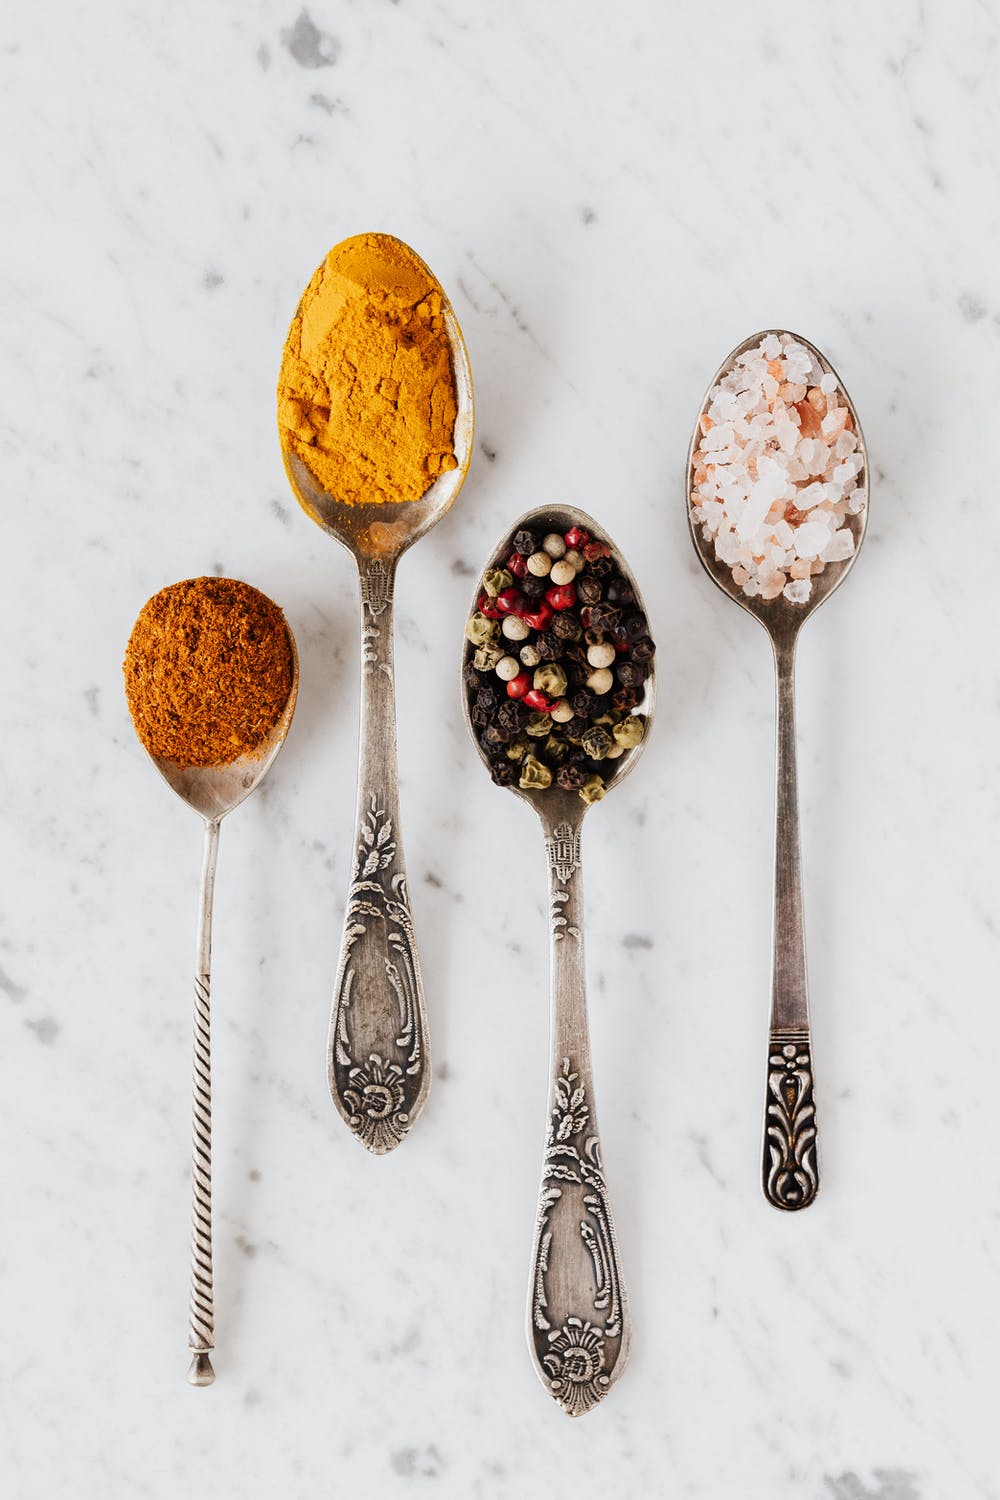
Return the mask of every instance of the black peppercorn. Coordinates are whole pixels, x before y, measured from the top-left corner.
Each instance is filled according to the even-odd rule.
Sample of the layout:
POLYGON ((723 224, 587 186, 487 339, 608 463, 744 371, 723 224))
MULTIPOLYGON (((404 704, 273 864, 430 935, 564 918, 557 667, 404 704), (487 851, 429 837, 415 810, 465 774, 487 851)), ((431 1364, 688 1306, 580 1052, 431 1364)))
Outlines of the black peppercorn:
POLYGON ((527 598, 536 599, 542 598, 550 585, 549 577, 539 577, 529 573, 519 583, 520 590, 527 598))
POLYGON ((520 731, 527 723, 531 711, 521 702, 507 698, 500 706, 496 714, 496 722, 513 733, 520 731))
POLYGON ((551 633, 564 641, 577 641, 581 637, 582 627, 579 617, 570 611, 566 610, 556 612, 551 622, 551 633))
POLYGON ((513 538, 514 549, 523 556, 527 557, 538 549, 536 539, 533 533, 527 530, 520 530, 513 538))
POLYGON ((498 707, 501 700, 501 695, 493 685, 488 682, 481 686, 476 701, 476 706, 482 708, 491 713, 498 707))
POLYGON ((602 590, 600 581, 591 575, 585 573, 577 578, 576 583, 577 601, 582 605, 594 605, 601 597, 602 590))
POLYGON ((588 726, 588 720, 586 716, 575 714, 573 718, 565 722, 561 727, 565 738, 574 743, 579 743, 582 736, 588 726))
POLYGON ((603 581, 610 577, 615 571, 615 565, 613 561, 610 557, 599 557, 589 564, 591 576, 603 581))
POLYGON ((491 759, 490 770, 493 781, 500 786, 510 786, 513 782, 517 773, 517 765, 504 757, 491 759))
POLYGON ((491 722, 492 714, 491 710, 483 706, 477 701, 472 707, 470 716, 473 725, 478 728, 483 728, 491 722))
POLYGON ((509 743, 512 737, 511 731, 498 723, 492 723, 485 729, 484 738, 490 746, 501 746, 509 743))
POLYGON ((542 660, 556 660, 562 653, 562 644, 558 638, 549 631, 539 633, 534 643, 539 655, 542 660))
POLYGON ((585 718, 589 716, 593 710, 595 702, 595 696, 588 688, 582 688, 575 693, 571 699, 570 703, 575 715, 585 718))
POLYGON ((630 641, 634 641, 646 635, 648 626, 646 618, 642 613, 636 612, 625 615, 623 623, 627 637, 630 641))
POLYGON ((631 653, 634 661, 645 662, 651 660, 655 652, 655 646, 650 636, 641 636, 632 643, 631 653))
POLYGON ((616 711, 628 715, 641 701, 643 696, 639 688, 632 687, 619 687, 611 696, 611 706, 616 711))
POLYGON ((626 605, 633 603, 635 598, 634 592, 625 579, 620 574, 610 579, 605 590, 605 598, 613 604, 626 605))
POLYGON ((463 669, 463 682, 467 690, 471 691, 475 691, 479 688, 481 680, 479 673, 470 660, 463 669))
POLYGON ((586 779, 586 772, 577 764, 568 763, 561 766, 556 775, 557 785, 566 790, 577 790, 582 787, 586 779))
POLYGON ((603 630, 613 630, 621 618, 621 609, 614 605, 603 601, 592 606, 590 613, 589 626, 594 629, 603 630))
POLYGON ((616 664, 615 673, 618 684, 623 687, 634 688, 640 688, 645 679, 646 675, 645 668, 642 663, 627 659, 622 659, 616 664))
POLYGON ((587 661, 586 648, 577 641, 566 643, 563 652, 563 656, 566 661, 583 666, 587 666, 589 672, 590 667, 587 661))

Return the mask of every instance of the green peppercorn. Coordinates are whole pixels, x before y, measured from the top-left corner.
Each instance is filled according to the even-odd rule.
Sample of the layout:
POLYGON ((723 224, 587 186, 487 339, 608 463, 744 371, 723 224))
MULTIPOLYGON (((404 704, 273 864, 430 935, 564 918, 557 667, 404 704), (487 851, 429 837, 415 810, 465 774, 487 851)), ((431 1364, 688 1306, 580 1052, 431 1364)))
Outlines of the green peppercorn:
POLYGON ((467 624, 465 632, 466 638, 476 646, 485 645, 493 641, 498 632, 498 622, 490 620, 484 615, 477 611, 472 615, 467 624))
POLYGON ((552 726, 551 716, 547 713, 534 713, 528 721, 525 732, 529 735, 536 738, 548 735, 552 726))
POLYGON ((526 740, 518 740, 506 746, 506 755, 509 760, 516 762, 522 762, 529 751, 530 747, 526 740))
POLYGON ((550 734, 541 748, 548 760, 557 765, 563 761, 568 752, 569 747, 566 741, 550 734))
MULTIPOLYGON (((522 763, 519 784, 522 789, 544 789, 550 787, 552 780, 552 772, 530 753, 522 763)), ((592 778, 599 781, 601 778, 592 778)))
POLYGON ((604 758, 614 742, 608 730, 599 725, 593 725, 583 734, 581 743, 588 756, 593 759, 598 761, 604 758))
POLYGON ((556 662, 548 662, 537 667, 534 673, 533 682, 534 688, 543 692, 551 698, 559 699, 564 696, 567 686, 567 679, 564 669, 556 662))
POLYGON ((631 749, 641 743, 644 735, 644 724, 642 719, 633 715, 629 715, 613 728, 613 734, 615 742, 624 749, 631 749))
POLYGON ((505 654, 504 650, 499 645, 491 644, 479 646, 474 655, 473 662, 478 671, 492 671, 505 654))
POLYGON ((579 791, 579 796, 589 805, 602 799, 606 793, 605 783, 602 777, 595 774, 587 779, 579 791))
POLYGON ((489 568, 483 575, 483 589, 491 598, 495 598, 504 589, 511 586, 513 582, 513 575, 506 569, 489 568))

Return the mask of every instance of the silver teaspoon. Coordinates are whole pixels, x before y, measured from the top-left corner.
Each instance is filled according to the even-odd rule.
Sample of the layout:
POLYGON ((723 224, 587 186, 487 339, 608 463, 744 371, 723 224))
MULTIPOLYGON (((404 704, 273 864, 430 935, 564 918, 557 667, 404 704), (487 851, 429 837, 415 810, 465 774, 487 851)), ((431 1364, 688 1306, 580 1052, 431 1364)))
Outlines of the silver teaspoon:
POLYGON ((283 458, 290 485, 306 514, 350 551, 358 567, 360 586, 362 661, 355 855, 331 1015, 328 1051, 328 1082, 335 1105, 356 1138, 373 1154, 386 1154, 403 1140, 423 1108, 431 1082, 425 1001, 407 888, 400 821, 393 665, 393 585, 398 558, 445 515, 457 498, 471 461, 474 421, 472 380, 466 347, 451 305, 428 268, 404 245, 440 295, 458 399, 452 446, 457 466, 436 479, 418 501, 347 504, 322 488, 282 435, 283 458))
MULTIPOLYGON (((696 424, 688 458, 686 502, 692 539, 701 563, 717 586, 763 625, 772 642, 777 679, 776 829, 771 1007, 765 1098, 762 1185, 766 1200, 779 1210, 800 1210, 813 1203, 820 1184, 819 1142, 814 1094, 814 1071, 808 1000, 802 891, 796 760, 794 667, 797 638, 804 622, 843 582, 864 539, 867 521, 868 466, 866 448, 853 403, 829 362, 806 340, 780 329, 756 334, 732 351, 713 379, 696 424), (853 538, 854 550, 848 558, 830 562, 810 579, 809 598, 799 603, 781 593, 774 598, 749 597, 730 564, 719 556, 715 538, 696 517, 697 482, 708 455, 698 452, 712 398, 722 380, 732 375, 738 358, 769 340, 790 338, 804 348, 820 372, 836 381, 836 399, 847 411, 861 465, 856 474, 857 493, 864 498, 863 508, 842 518, 853 538)), ((726 467, 724 450, 718 473, 726 467)))
MULTIPOLYGON (((580 849, 581 825, 588 806, 577 793, 553 784, 544 790, 511 789, 533 808, 541 820, 548 860, 550 912, 551 1064, 546 1139, 530 1276, 527 1325, 529 1348, 539 1377, 559 1406, 573 1417, 597 1405, 621 1374, 628 1358, 631 1324, 597 1129, 587 1012, 583 935, 584 919, 580 849)), ((634 608, 645 613, 639 590, 610 538, 589 516, 574 507, 541 507, 522 515, 495 550, 493 565, 501 567, 511 548, 507 538, 521 530, 563 534, 576 526, 607 546, 635 596, 634 608)), ((606 779, 607 791, 618 785, 634 766, 646 737, 624 754, 606 779)), ((642 701, 634 711, 645 715, 647 736, 655 699, 655 669, 651 661, 642 701)), ((485 765, 489 766, 471 718, 469 696, 463 680, 463 702, 467 726, 485 765)), ((463 675, 474 654, 471 645, 464 654, 463 675)))
POLYGON ((168 785, 204 819, 203 859, 199 895, 196 947, 193 1071, 192 1241, 188 1347, 193 1355, 187 1377, 191 1385, 208 1386, 216 1379, 209 1352, 215 1348, 212 1219, 210 990, 212 913, 220 821, 250 795, 265 777, 288 733, 296 703, 299 669, 294 637, 288 627, 293 663, 292 686, 282 715, 258 750, 224 766, 188 766, 145 752, 168 785))

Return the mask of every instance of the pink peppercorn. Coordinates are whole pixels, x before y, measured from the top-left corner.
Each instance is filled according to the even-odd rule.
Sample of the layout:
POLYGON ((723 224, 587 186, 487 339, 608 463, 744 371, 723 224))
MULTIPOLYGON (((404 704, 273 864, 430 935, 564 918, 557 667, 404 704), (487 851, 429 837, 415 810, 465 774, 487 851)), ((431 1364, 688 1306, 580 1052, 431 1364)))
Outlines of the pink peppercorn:
POLYGON ((524 602, 524 597, 516 587, 510 586, 500 591, 497 595, 494 608, 501 614, 516 613, 521 613, 521 607, 524 602))
POLYGON ((528 671, 521 671, 505 685, 508 697, 515 700, 525 698, 532 684, 532 679, 528 671))
POLYGON ((544 597, 554 610, 562 610, 571 608, 576 603, 576 588, 574 582, 550 588, 544 597))

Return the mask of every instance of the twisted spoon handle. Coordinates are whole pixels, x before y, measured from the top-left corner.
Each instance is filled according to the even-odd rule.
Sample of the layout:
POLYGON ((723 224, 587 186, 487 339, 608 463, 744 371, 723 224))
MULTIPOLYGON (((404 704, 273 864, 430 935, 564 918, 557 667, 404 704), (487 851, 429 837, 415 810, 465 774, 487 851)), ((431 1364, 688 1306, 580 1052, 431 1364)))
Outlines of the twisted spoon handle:
POLYGON ((355 856, 331 1018, 328 1052, 328 1080, 334 1102, 354 1135, 373 1154, 386 1154, 402 1141, 424 1106, 430 1081, 425 1003, 407 888, 400 827, 393 666, 392 590, 395 564, 363 559, 360 564, 362 615, 362 669, 360 739, 355 856))
POLYGON ((193 1355, 186 1379, 198 1387, 211 1384, 216 1376, 209 1355, 214 1346, 214 1302, 212 1256, 210 987, 212 910, 219 831, 219 821, 206 819, 199 905, 195 991, 193 1075, 192 1226, 192 1254, 188 1346, 193 1355))
POLYGON ((582 884, 579 851, 579 827, 564 821, 546 826, 550 876, 552 1023, 552 1063, 546 1139, 529 1292, 529 1344, 538 1374, 558 1405, 571 1417, 586 1413, 600 1401, 623 1370, 628 1355, 630 1324, 617 1244, 601 1157, 594 1104, 585 986, 582 884))
POLYGON ((765 1110, 762 1182, 765 1197, 777 1209, 795 1211, 811 1205, 820 1185, 806 965, 798 810, 794 691, 795 636, 774 643, 777 678, 777 778, 772 995, 765 1110))

